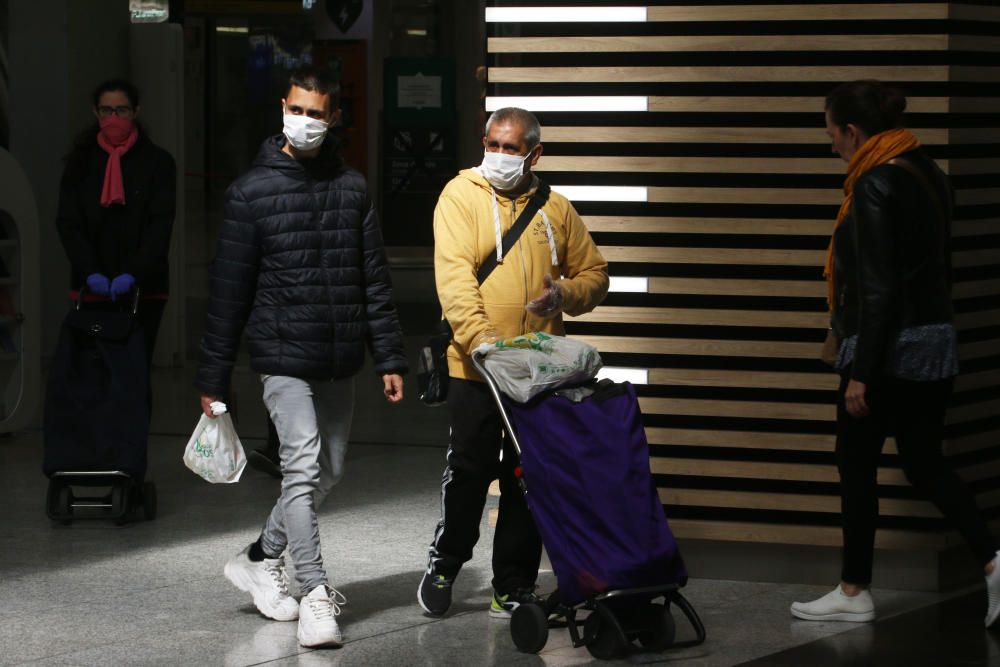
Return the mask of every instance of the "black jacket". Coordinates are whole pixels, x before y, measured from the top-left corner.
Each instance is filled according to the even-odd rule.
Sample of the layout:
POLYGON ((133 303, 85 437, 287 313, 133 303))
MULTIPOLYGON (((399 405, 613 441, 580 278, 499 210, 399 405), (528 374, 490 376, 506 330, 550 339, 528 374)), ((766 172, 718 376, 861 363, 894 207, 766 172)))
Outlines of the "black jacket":
POLYGON ((207 395, 226 395, 242 329, 246 333, 252 369, 258 373, 321 380, 353 376, 363 364, 366 344, 374 358, 376 374, 405 373, 408 369, 397 314, 391 300, 391 282, 377 218, 362 175, 345 167, 336 157, 336 148, 329 139, 316 159, 298 161, 281 151, 286 139, 281 135, 265 140, 251 169, 232 184, 225 195, 224 218, 214 260, 210 268, 210 295, 196 386, 207 395))
POLYGON ((870 383, 888 368, 897 334, 904 328, 920 325, 952 322, 950 246, 951 190, 945 176, 922 150, 917 149, 900 156, 920 169, 945 211, 943 218, 928 189, 903 167, 886 164, 872 169, 857 180, 850 212, 834 235, 836 293, 832 321, 833 328, 841 339, 857 334, 858 340, 851 375, 853 379, 870 383))
POLYGON ((145 293, 167 294, 169 290, 168 254, 175 213, 176 187, 175 163, 169 153, 154 144, 141 132, 138 141, 120 158, 126 204, 101 207, 100 202, 108 154, 94 141, 76 149, 69 158, 62 177, 56 224, 62 242, 71 264, 71 289, 80 288, 91 273, 101 273, 112 279, 122 273, 131 273, 145 293))

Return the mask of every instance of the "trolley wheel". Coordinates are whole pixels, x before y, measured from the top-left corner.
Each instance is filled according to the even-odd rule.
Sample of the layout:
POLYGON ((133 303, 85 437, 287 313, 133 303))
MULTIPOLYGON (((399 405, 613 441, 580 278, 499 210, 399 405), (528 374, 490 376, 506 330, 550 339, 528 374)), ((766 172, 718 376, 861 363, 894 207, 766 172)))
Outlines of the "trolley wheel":
POLYGON ((548 636, 547 614, 541 605, 533 603, 520 604, 513 612, 510 622, 511 637, 518 651, 525 653, 536 654, 545 646, 548 636))
POLYGON ((646 649, 656 652, 663 651, 673 645, 676 635, 676 624, 671 613, 669 604, 655 604, 651 603, 642 608, 640 614, 640 621, 643 629, 638 632, 639 643, 646 649))
POLYGON ((612 660, 623 656, 627 653, 628 649, 624 642, 622 629, 612 611, 603 606, 599 605, 587 618, 584 623, 585 636, 590 638, 586 646, 592 656, 601 660, 612 660))
POLYGON ((142 501, 144 518, 147 520, 152 520, 156 518, 157 510, 157 497, 155 483, 147 481, 142 485, 142 501))
POLYGON ((70 485, 63 485, 59 487, 57 511, 60 523, 67 525, 71 524, 73 519, 73 509, 72 505, 74 499, 70 485))
POLYGON ((111 511, 114 522, 118 525, 124 525, 128 519, 127 513, 130 506, 129 489, 123 484, 115 484, 111 487, 111 511))

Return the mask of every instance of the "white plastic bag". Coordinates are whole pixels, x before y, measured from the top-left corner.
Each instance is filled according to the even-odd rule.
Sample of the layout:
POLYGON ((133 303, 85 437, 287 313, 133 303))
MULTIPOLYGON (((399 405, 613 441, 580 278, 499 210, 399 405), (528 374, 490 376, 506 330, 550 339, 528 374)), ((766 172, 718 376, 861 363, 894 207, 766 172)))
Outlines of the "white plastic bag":
POLYGON ((524 403, 540 393, 568 385, 578 384, 593 378, 603 365, 597 348, 578 340, 536 332, 488 344, 481 345, 476 351, 486 351, 485 365, 501 391, 513 400, 524 403))
POLYGON ((239 480, 246 464, 245 454, 231 418, 224 404, 212 403, 212 410, 217 416, 213 418, 202 415, 184 451, 183 460, 187 467, 207 481, 213 483, 233 483, 239 480))

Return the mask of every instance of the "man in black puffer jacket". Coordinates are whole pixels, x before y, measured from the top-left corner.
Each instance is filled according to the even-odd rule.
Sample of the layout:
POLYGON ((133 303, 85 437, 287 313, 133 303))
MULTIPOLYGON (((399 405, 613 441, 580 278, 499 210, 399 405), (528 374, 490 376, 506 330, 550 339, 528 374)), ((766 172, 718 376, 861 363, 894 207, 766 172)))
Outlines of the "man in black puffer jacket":
POLYGON ((329 585, 321 555, 316 509, 342 474, 354 400, 353 377, 363 365, 365 347, 371 352, 388 401, 399 402, 404 394, 402 376, 407 370, 402 334, 391 298, 390 278, 378 223, 363 177, 339 162, 334 139, 326 139, 327 129, 339 120, 337 86, 328 73, 310 68, 293 73, 284 101, 284 134, 265 140, 251 170, 231 185, 226 195, 223 224, 210 274, 210 294, 197 383, 205 415, 212 415, 211 404, 227 394, 241 333, 245 327, 252 369, 262 375, 265 403, 278 434, 283 478, 281 494, 258 540, 230 559, 224 570, 228 580, 253 596, 257 609, 274 620, 299 620, 298 639, 303 646, 337 646, 343 641, 335 617, 344 598, 329 585), (303 597, 300 605, 288 593, 282 554, 287 547, 303 597))

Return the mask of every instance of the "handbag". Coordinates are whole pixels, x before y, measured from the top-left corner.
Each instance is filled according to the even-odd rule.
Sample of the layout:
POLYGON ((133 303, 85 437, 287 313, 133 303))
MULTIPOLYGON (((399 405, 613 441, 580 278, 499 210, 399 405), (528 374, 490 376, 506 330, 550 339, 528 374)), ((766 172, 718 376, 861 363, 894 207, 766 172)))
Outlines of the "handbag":
MULTIPOLYGON (((447 359, 447 352, 452 340, 452 329, 446 318, 442 318, 426 345, 421 349, 418 360, 417 378, 420 400, 428 406, 438 406, 446 403, 449 377, 447 359)), ((503 236, 501 240, 502 254, 506 255, 517 241, 537 212, 546 203, 550 193, 550 186, 541 181, 536 191, 513 225, 503 236)), ((491 252, 481 264, 477 273, 478 284, 482 285, 498 264, 495 252, 491 252)))
POLYGON ((420 400, 430 406, 437 406, 446 402, 449 376, 447 362, 447 351, 452 339, 452 329, 446 319, 440 319, 427 344, 421 349, 418 360, 417 378, 420 400))

